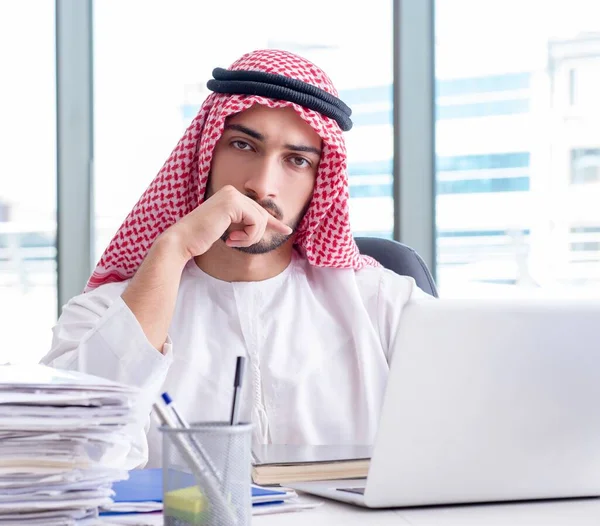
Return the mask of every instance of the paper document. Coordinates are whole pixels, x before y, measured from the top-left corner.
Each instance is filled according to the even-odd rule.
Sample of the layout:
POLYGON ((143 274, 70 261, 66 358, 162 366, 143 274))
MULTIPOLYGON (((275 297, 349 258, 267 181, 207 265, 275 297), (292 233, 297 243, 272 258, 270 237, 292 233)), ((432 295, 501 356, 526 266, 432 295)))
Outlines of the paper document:
POLYGON ((76 372, 62 371, 39 365, 1 365, 0 371, 0 526, 47 526, 62 525, 85 526, 99 523, 99 507, 110 506, 114 493, 112 489, 113 482, 127 478, 127 471, 104 467, 103 458, 107 452, 116 446, 126 444, 127 439, 122 430, 135 419, 134 410, 138 390, 108 380, 76 372))

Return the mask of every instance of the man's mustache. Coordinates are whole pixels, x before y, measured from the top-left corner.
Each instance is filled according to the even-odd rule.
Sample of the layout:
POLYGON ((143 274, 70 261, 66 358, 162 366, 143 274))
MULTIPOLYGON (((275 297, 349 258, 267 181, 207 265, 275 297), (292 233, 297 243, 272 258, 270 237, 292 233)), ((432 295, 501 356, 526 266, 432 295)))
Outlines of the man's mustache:
POLYGON ((277 219, 281 221, 283 218, 283 212, 272 199, 259 200, 257 196, 251 192, 246 192, 246 196, 256 202, 260 206, 269 212, 277 219))

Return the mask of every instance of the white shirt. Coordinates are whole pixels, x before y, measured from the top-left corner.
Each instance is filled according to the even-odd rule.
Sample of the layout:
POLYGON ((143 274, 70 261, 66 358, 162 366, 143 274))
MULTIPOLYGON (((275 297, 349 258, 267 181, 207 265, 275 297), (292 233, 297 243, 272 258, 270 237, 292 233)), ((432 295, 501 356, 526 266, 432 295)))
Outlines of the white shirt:
POLYGON ((42 362, 55 367, 78 370, 140 387, 143 393, 139 406, 147 420, 131 430, 131 446, 123 465, 128 468, 161 465, 160 434, 153 419, 148 418, 152 403, 166 390, 189 422, 226 421, 230 416, 236 355, 248 356, 242 392, 241 420, 254 423, 254 443, 321 444, 372 444, 376 430, 391 358, 396 349, 395 339, 404 305, 414 297, 429 297, 415 285, 414 280, 381 268, 367 268, 359 271, 315 268, 295 253, 290 264, 280 275, 260 282, 225 282, 206 275, 191 259, 184 269, 167 342, 161 355, 149 342, 136 318, 120 297, 129 282, 106 284, 89 293, 75 297, 66 305, 54 330, 52 349, 42 362))

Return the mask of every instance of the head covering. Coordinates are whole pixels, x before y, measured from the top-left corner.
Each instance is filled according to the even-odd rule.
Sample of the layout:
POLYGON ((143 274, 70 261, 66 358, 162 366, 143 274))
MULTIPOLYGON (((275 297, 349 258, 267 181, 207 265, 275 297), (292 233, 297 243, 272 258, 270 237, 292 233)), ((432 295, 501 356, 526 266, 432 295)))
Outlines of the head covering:
MULTIPOLYGON (((348 129, 349 109, 339 101, 337 92, 328 76, 312 63, 289 52, 277 50, 259 50, 245 55, 231 65, 228 71, 259 72, 266 73, 278 78, 282 76, 301 81, 291 86, 296 91, 309 84, 320 89, 307 96, 319 98, 318 104, 330 95, 340 104, 330 101, 338 110, 328 116, 314 109, 316 101, 306 98, 294 99, 268 91, 272 97, 279 96, 288 100, 264 96, 265 90, 250 92, 264 94, 240 94, 239 90, 223 89, 221 94, 213 82, 214 92, 208 96, 176 147, 110 242, 88 282, 86 292, 106 283, 125 280, 133 276, 156 238, 175 222, 195 209, 204 200, 214 147, 223 133, 226 118, 258 104, 273 108, 290 106, 310 125, 323 141, 322 153, 311 202, 296 234, 295 246, 311 264, 320 267, 361 269, 366 266, 378 266, 376 260, 360 254, 351 233, 349 217, 349 185, 346 167, 346 148, 339 122, 348 129), (307 107, 298 103, 306 100, 307 107)), ((234 81, 239 79, 223 77, 223 70, 215 70, 215 82, 234 81)))

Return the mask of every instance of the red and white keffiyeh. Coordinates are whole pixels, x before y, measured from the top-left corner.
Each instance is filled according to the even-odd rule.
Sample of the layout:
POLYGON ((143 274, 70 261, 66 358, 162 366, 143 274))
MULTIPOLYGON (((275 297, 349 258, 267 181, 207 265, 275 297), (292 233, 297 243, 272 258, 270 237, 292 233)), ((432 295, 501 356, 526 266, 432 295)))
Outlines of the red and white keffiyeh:
MULTIPOLYGON (((87 284, 86 292, 103 284, 127 279, 133 276, 158 235, 203 202, 214 148, 222 134, 226 117, 248 109, 256 103, 273 108, 291 106, 315 131, 323 141, 322 155, 318 170, 312 199, 307 212, 298 229, 295 246, 311 264, 320 267, 360 269, 367 266, 379 266, 374 259, 360 254, 352 236, 349 218, 349 183, 347 173, 347 158, 344 138, 337 122, 314 111, 287 101, 275 100, 253 95, 233 95, 212 93, 207 98, 166 162, 127 217, 106 249, 87 284)), ((287 76, 313 85, 337 97, 337 92, 327 75, 312 63, 289 52, 277 50, 260 50, 244 55, 228 69, 235 70, 260 71, 287 76)))

